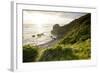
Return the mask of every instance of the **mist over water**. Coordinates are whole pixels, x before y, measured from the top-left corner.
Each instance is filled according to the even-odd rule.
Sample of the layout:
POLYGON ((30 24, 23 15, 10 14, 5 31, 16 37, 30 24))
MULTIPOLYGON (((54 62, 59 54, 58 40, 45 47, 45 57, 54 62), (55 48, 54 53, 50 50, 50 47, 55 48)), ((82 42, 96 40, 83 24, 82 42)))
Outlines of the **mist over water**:
POLYGON ((23 29, 23 44, 34 44, 38 45, 43 44, 52 40, 50 36, 52 35, 51 32, 53 25, 49 24, 45 24, 40 27, 39 27, 35 24, 24 24, 23 29), (37 34, 41 34, 41 33, 45 34, 40 37, 37 36, 37 34), (32 37, 32 35, 35 35, 35 37, 32 37))

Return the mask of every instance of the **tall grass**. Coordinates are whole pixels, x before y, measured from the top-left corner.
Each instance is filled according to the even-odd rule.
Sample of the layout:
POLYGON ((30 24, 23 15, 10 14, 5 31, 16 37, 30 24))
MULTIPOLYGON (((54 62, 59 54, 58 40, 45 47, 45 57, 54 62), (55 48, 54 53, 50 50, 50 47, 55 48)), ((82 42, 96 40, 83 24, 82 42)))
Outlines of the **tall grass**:
POLYGON ((76 44, 71 45, 73 44, 66 45, 68 44, 58 44, 55 46, 51 48, 45 48, 45 49, 34 46, 28 45, 24 45, 23 48, 23 62, 29 62, 44 61, 55 61, 70 60, 75 60, 90 59, 91 57, 91 48, 90 50, 91 46, 91 45, 90 41, 91 43, 90 39, 88 39, 84 41, 79 42, 81 41, 74 43, 76 44), (35 59, 38 58, 37 60, 35 59))

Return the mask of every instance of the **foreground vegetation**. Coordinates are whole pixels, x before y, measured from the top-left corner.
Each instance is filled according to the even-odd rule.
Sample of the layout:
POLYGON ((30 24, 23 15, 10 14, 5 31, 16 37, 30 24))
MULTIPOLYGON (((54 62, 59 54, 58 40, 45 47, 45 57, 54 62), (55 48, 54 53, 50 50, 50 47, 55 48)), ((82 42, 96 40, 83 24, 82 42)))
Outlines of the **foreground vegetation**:
POLYGON ((90 59, 91 57, 91 15, 89 14, 86 15, 81 17, 80 18, 73 21, 67 25, 65 25, 61 27, 57 24, 56 24, 51 32, 53 35, 57 36, 58 39, 60 39, 58 43, 56 44, 51 48, 39 48, 38 46, 34 46, 27 44, 29 45, 24 45, 23 48, 23 62, 28 62, 43 61, 55 61, 70 60, 75 60, 90 59))

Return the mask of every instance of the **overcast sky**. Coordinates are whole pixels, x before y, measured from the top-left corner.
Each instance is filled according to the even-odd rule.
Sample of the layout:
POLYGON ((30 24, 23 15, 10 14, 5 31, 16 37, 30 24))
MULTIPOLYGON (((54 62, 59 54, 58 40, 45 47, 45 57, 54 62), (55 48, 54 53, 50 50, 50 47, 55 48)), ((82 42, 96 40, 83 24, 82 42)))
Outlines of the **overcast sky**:
POLYGON ((87 13, 83 13, 69 12, 52 12, 48 11, 50 12, 44 11, 23 11, 23 24, 35 24, 39 25, 46 24, 60 24, 61 25, 66 24, 73 20, 78 18, 86 14, 87 13))

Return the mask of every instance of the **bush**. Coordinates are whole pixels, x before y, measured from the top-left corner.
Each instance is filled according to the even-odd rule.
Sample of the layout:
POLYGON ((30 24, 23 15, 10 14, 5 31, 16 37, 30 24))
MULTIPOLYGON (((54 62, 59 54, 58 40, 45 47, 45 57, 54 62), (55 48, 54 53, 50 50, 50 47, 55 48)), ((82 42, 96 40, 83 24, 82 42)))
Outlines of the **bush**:
POLYGON ((48 49, 44 51, 40 59, 40 61, 50 61, 59 60, 61 56, 61 54, 60 54, 62 50, 60 49, 48 49))
POLYGON ((77 59, 74 53, 74 50, 71 48, 64 48, 63 51, 63 56, 62 57, 66 60, 72 60, 77 59))
POLYGON ((23 62, 31 62, 35 61, 36 58, 38 54, 37 49, 38 48, 30 45, 26 45, 24 46, 23 47, 23 62))
POLYGON ((79 58, 75 56, 73 52, 73 49, 71 48, 65 48, 59 45, 60 46, 56 46, 56 47, 52 49, 53 48, 47 49, 45 50, 41 56, 39 61, 54 61, 67 60, 72 60, 77 59, 79 58))

